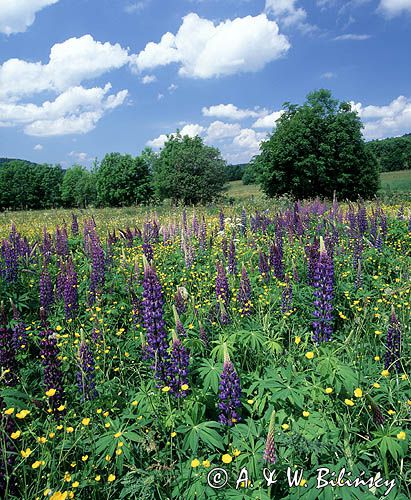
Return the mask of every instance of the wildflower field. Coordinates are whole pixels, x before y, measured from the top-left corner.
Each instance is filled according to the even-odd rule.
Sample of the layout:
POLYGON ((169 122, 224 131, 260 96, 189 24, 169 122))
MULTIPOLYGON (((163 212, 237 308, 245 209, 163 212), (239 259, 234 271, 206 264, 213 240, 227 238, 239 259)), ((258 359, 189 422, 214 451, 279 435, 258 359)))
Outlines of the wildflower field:
POLYGON ((7 499, 234 499, 406 499, 411 498, 410 436, 411 408, 411 264, 411 205, 351 204, 257 200, 253 205, 151 211, 135 209, 14 213, 1 215, 0 424, 0 497, 7 499), (319 487, 318 468, 325 472, 319 487))

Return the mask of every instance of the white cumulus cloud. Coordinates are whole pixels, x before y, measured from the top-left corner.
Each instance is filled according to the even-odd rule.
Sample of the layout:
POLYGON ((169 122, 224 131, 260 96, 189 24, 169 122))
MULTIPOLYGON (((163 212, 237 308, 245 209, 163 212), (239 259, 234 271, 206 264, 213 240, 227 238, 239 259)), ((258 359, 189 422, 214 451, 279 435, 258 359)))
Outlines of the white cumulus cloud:
POLYGON ((56 3, 60 0, 0 0, 0 32, 9 35, 15 33, 23 32, 35 22, 36 13, 46 7, 56 3))
POLYGON ((107 95, 111 88, 109 83, 103 88, 97 87, 89 89, 79 86, 71 88, 62 93, 53 101, 45 101, 41 106, 30 103, 21 104, 12 102, 6 103, 0 102, 0 113, 1 121, 6 123, 10 126, 22 125, 26 134, 34 136, 51 136, 86 133, 94 129, 97 123, 107 111, 111 110, 121 105, 127 97, 128 91, 124 89, 116 94, 107 95))
POLYGON ((241 120, 247 118, 255 118, 259 116, 267 113, 266 110, 261 110, 259 111, 247 109, 241 109, 236 106, 232 104, 220 104, 207 107, 203 107, 202 112, 203 116, 221 118, 229 119, 234 120, 241 120))
POLYGON ((306 20, 307 14, 305 10, 301 7, 297 7, 297 0, 266 0, 265 9, 275 17, 279 19, 285 26, 297 25, 302 23, 306 20))
POLYGON ((213 121, 207 129, 206 141, 210 143, 221 140, 229 138, 234 137, 240 133, 241 127, 239 124, 232 124, 226 123, 219 121, 213 121))
POLYGON ((71 38, 63 42, 53 45, 50 51, 49 62, 45 64, 38 62, 29 62, 15 58, 5 61, 0 67, 0 98, 17 99, 24 96, 46 91, 63 91, 86 80, 98 77, 109 71, 124 66, 129 60, 128 52, 118 44, 113 45, 108 42, 104 43, 94 40, 91 35, 85 35, 79 38, 71 38))
MULTIPOLYGON (((205 129, 204 127, 198 124, 186 124, 180 131, 180 136, 185 136, 194 137, 203 133, 205 129)), ((170 138, 165 134, 162 134, 157 137, 151 140, 147 141, 146 145, 155 149, 159 149, 163 147, 165 142, 170 138)), ((168 136, 173 136, 176 134, 172 133, 168 136)))
POLYGON ((133 71, 140 72, 173 63, 178 63, 180 76, 195 78, 208 78, 236 74, 242 72, 255 72, 263 68, 266 64, 279 58, 286 54, 290 47, 288 39, 280 33, 277 23, 268 19, 265 14, 223 21, 218 24, 200 17, 193 12, 184 17, 181 25, 176 34, 168 32, 163 35, 159 43, 151 42, 138 54, 131 57, 133 71))
POLYGON ((276 125, 276 121, 281 117, 284 112, 284 111, 279 110, 281 111, 275 111, 265 116, 261 117, 253 123, 252 127, 255 128, 274 128, 276 125))
POLYGON ((381 0, 379 6, 379 10, 384 13, 388 17, 394 17, 406 13, 411 13, 411 0, 381 0))
POLYGON ((397 136, 411 131, 411 99, 404 96, 400 96, 387 105, 381 106, 370 105, 364 106, 360 103, 351 103, 353 108, 358 112, 364 124, 363 134, 368 139, 377 139, 392 136, 397 136))
POLYGON ((40 151, 43 150, 43 146, 40 144, 36 144, 38 145, 35 145, 33 149, 36 151, 40 151))
POLYGON ((153 83, 156 81, 157 81, 157 77, 154 75, 145 75, 141 78, 141 82, 145 85, 153 83))

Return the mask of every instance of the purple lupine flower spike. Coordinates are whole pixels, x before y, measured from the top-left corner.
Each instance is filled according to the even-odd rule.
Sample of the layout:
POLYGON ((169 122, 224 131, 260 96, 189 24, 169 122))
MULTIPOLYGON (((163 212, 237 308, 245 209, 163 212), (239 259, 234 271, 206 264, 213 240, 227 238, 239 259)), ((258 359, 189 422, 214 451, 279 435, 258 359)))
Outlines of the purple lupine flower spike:
POLYGON ((271 414, 268 432, 266 440, 265 448, 263 457, 266 462, 270 464, 275 464, 277 460, 275 445, 275 411, 273 410, 271 414))
POLYGON ((44 310, 47 315, 50 310, 50 308, 54 301, 53 292, 53 288, 50 275, 48 271, 47 265, 45 264, 41 273, 39 286, 40 290, 40 305, 44 310))
POLYGON ((333 309, 334 287, 334 268, 333 261, 326 251, 322 237, 320 237, 320 253, 314 275, 314 310, 313 333, 313 341, 318 344, 327 341, 331 340, 333 331, 333 309))
POLYGON ((174 296, 174 301, 178 314, 182 314, 186 311, 187 307, 186 301, 187 299, 187 291, 185 288, 181 287, 177 287, 177 290, 174 296))
POLYGON ((186 337, 187 336, 186 331, 177 311, 176 307, 174 305, 172 306, 174 318, 176 327, 176 331, 178 335, 182 337, 186 337))
POLYGON ((244 316, 250 316, 252 308, 251 299, 252 292, 251 289, 251 285, 246 268, 245 268, 244 263, 242 267, 241 277, 237 299, 240 309, 240 314, 244 316))
POLYGON ((230 241, 230 243, 228 255, 228 272, 234 276, 237 272, 237 268, 236 249, 235 245, 234 236, 230 241))
POLYGON ((95 386, 95 363, 93 354, 90 348, 83 339, 79 345, 78 358, 78 364, 77 381, 79 390, 83 401, 86 400, 91 400, 98 396, 95 386))
POLYGON ((59 407, 64 404, 65 394, 63 384, 63 374, 61 369, 60 352, 57 342, 58 335, 51 330, 48 326, 44 309, 42 307, 40 311, 42 322, 42 330, 40 333, 40 347, 41 349, 40 356, 44 371, 44 387, 45 391, 52 389, 54 389, 56 393, 48 398, 50 407, 55 417, 58 419, 65 414, 65 409, 59 411, 59 407))
POLYGON ((188 380, 189 352, 180 340, 176 331, 173 331, 173 340, 170 357, 168 371, 169 377, 167 383, 170 388, 172 393, 177 397, 184 397, 187 395, 188 387, 188 380))
POLYGON ((203 343, 206 348, 208 347, 209 343, 207 333, 201 321, 199 321, 199 337, 200 339, 203 343))
POLYGON ((221 263, 218 262, 216 265, 217 269, 216 283, 215 288, 216 292, 217 308, 217 312, 219 316, 221 324, 225 325, 229 323, 230 319, 228 315, 228 310, 230 299, 230 292, 227 277, 224 268, 221 263))
POLYGON ((78 281, 77 274, 74 267, 74 264, 71 258, 69 258, 66 264, 65 282, 64 284, 63 295, 65 307, 65 313, 66 319, 71 319, 75 317, 77 313, 78 309, 78 281))
POLYGON ((163 298, 162 288, 154 268, 150 265, 145 257, 143 257, 144 263, 143 294, 142 309, 144 326, 146 330, 147 340, 147 346, 145 351, 148 357, 153 360, 153 367, 157 379, 163 383, 166 381, 168 360, 168 347, 167 336, 163 314, 164 299, 163 298))
POLYGON ((401 328, 395 312, 394 307, 392 307, 390 322, 387 333, 386 342, 386 351, 384 363, 385 363, 385 369, 396 369, 398 372, 401 368, 400 358, 401 356, 401 328))
POLYGON ((231 363, 226 344, 224 344, 224 367, 220 378, 219 393, 219 402, 218 406, 220 411, 219 422, 231 427, 236 423, 241 420, 239 413, 241 405, 240 399, 241 395, 241 389, 240 380, 232 362, 231 363))
POLYGON ((76 237, 77 237, 79 233, 79 229, 78 220, 76 214, 72 213, 72 218, 71 231, 73 236, 76 237))

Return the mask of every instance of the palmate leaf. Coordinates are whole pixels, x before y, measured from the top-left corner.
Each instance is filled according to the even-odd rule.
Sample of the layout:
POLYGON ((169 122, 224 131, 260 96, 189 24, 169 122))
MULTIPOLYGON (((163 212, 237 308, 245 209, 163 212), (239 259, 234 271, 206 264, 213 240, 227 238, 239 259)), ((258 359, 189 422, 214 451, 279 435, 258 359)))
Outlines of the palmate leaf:
POLYGON ((216 430, 221 428, 221 426, 218 422, 210 421, 194 424, 190 417, 186 417, 189 425, 182 425, 176 431, 185 434, 183 445, 183 451, 190 449, 193 453, 197 452, 200 441, 214 451, 215 447, 220 450, 224 449, 223 439, 216 430))
POLYGON ((223 363, 214 363, 210 360, 204 360, 201 364, 198 370, 199 375, 203 382, 203 389, 207 391, 210 387, 216 395, 218 391, 220 375, 223 369, 223 363))

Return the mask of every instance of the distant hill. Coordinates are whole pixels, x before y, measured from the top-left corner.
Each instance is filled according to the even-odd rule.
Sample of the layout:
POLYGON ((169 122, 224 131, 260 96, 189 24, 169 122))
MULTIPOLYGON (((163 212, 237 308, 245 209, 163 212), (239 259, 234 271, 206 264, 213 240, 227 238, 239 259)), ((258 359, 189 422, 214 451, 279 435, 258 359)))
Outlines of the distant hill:
POLYGON ((380 170, 382 172, 398 171, 411 169, 411 133, 407 133, 402 136, 370 141, 365 146, 375 155, 378 161, 380 170))
POLYGON ((27 160, 12 158, 1 158, 0 156, 0 168, 3 164, 15 161, 23 162, 30 165, 38 165, 35 163, 27 160))

